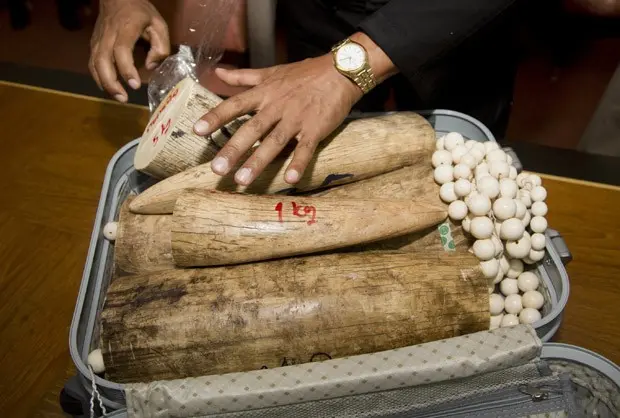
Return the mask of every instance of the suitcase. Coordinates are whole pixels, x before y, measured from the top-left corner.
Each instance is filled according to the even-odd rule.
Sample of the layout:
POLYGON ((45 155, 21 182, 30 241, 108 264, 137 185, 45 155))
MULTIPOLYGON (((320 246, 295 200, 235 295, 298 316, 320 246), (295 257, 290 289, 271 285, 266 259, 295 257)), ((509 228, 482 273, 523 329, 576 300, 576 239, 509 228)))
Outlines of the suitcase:
MULTIPOLYGON (((188 379, 181 382, 157 382, 143 386, 117 384, 91 374, 86 364, 87 355, 96 345, 98 317, 111 276, 113 246, 101 236, 102 226, 116 218, 121 204, 130 191, 138 193, 151 185, 153 180, 133 169, 133 156, 139 140, 135 140, 118 151, 111 161, 105 175, 101 196, 70 332, 70 352, 78 372, 65 386, 61 394, 61 403, 66 412, 74 416, 89 415, 91 409, 100 414, 106 409, 106 416, 127 416, 128 408, 143 412, 143 416, 265 416, 503 416, 498 412, 512 413, 516 405, 523 406, 523 415, 504 416, 529 416, 535 413, 556 413, 548 416, 572 416, 592 405, 605 413, 620 414, 613 400, 620 399, 620 371, 617 366, 595 354, 576 347, 547 343, 559 328, 569 292, 569 280, 564 266, 572 258, 560 234, 549 228, 545 258, 536 265, 545 298, 542 319, 531 326, 519 326, 519 331, 501 329, 385 352, 296 366, 217 377, 218 381, 188 379), (458 358, 463 362, 450 374, 444 361, 434 355, 447 349, 450 363, 458 358), (475 339, 486 354, 481 358, 478 350, 458 351, 475 339), (240 384, 247 379, 271 383, 266 387, 240 384), (577 394, 594 393, 584 407, 577 394), (320 381, 310 379, 310 369, 321 371, 320 381), (155 399, 171 401, 178 408, 175 412, 165 403, 155 403, 155 399), (425 359, 419 364, 414 361, 421 357, 425 359), (500 357, 500 362, 486 362, 500 357), (470 405, 467 410, 461 410, 462 405, 470 405)), ((490 131, 478 121, 464 114, 443 110, 419 112, 428 119, 439 135, 452 131, 461 132, 464 137, 484 141, 496 141, 490 131)), ((513 158, 519 170, 518 158, 512 153, 513 158)))

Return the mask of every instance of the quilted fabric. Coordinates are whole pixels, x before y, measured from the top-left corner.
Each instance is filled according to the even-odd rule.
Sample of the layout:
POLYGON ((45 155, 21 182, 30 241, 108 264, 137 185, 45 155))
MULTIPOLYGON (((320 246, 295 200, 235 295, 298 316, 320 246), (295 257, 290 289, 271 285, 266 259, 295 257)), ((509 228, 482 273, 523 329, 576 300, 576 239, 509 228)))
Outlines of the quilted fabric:
POLYGON ((130 417, 190 417, 206 414, 248 410, 344 396, 440 382, 523 365, 538 357, 541 343, 532 327, 527 325, 508 328, 502 328, 404 348, 351 357, 242 373, 234 373, 179 380, 125 385, 128 413, 130 417))

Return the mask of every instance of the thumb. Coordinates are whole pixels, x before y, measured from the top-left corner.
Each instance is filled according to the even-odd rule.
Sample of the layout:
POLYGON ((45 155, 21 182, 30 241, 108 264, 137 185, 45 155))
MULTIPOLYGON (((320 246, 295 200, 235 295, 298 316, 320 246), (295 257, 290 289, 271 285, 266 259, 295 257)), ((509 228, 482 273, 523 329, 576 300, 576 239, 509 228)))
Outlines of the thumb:
POLYGON ((220 67, 215 69, 215 73, 222 81, 231 86, 255 86, 261 83, 272 74, 276 71, 276 67, 271 67, 263 69, 242 69, 230 70, 220 67))

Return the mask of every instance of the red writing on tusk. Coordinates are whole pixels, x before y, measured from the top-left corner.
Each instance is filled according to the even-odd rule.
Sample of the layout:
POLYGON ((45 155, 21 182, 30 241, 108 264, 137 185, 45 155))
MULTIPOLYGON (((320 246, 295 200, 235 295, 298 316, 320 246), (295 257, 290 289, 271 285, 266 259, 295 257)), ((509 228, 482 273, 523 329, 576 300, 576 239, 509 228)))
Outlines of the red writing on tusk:
MULTIPOLYGON (((310 215, 310 219, 306 223, 310 225, 317 223, 316 214, 316 208, 313 206, 298 205, 297 203, 291 201, 292 207, 292 215, 298 217, 303 218, 310 215)), ((281 224, 284 222, 283 217, 283 202, 278 202, 275 207, 274 210, 278 212, 278 220, 281 224)))

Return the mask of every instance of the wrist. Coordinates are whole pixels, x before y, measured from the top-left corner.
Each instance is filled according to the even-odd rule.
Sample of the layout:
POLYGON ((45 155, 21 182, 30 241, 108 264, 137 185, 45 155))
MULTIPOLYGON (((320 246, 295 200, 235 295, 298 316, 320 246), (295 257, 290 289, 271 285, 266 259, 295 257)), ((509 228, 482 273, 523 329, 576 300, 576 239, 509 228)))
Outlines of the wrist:
POLYGON ((352 40, 360 44, 366 49, 368 57, 368 63, 376 79, 377 84, 398 73, 398 69, 397 68, 389 57, 369 36, 362 32, 358 32, 348 37, 352 40))

